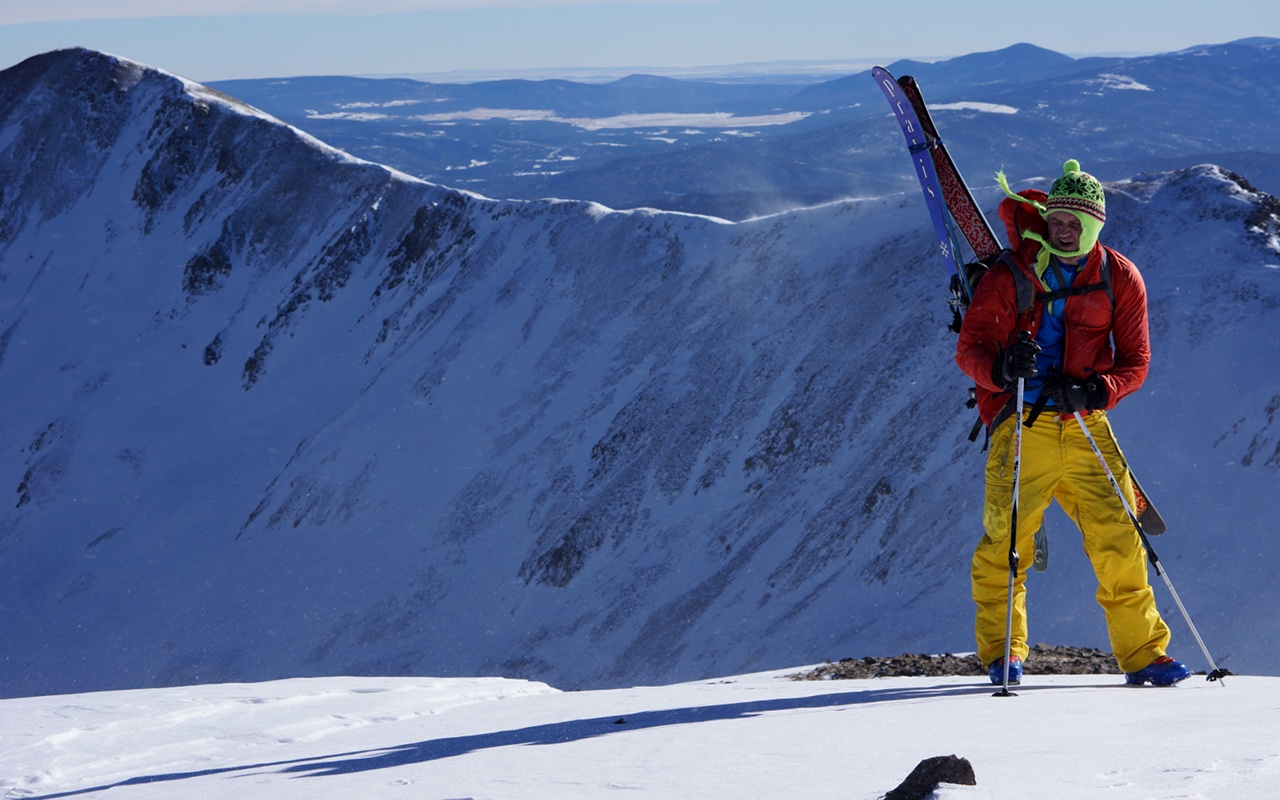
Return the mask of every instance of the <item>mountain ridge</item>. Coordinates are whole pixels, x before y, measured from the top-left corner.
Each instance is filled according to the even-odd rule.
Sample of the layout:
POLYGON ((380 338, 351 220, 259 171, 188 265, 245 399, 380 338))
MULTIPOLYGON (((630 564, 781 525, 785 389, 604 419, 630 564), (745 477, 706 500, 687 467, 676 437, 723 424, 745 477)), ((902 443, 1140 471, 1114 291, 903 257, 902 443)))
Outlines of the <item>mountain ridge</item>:
MULTIPOLYGON (((521 92, 486 99, 491 87, 433 85, 432 90, 456 94, 447 120, 416 105, 396 106, 398 96, 334 89, 307 95, 307 103, 289 99, 290 87, 270 81, 240 82, 227 89, 340 147, 439 184, 464 187, 495 198, 581 197, 616 208, 659 207, 739 220, 801 206, 909 189, 915 185, 909 159, 903 158, 880 93, 866 72, 792 89, 686 82, 680 97, 653 90, 643 107, 606 100, 609 89, 559 82, 559 94, 540 90, 535 82, 520 84, 521 92), (588 123, 620 127, 577 128, 588 123)), ((898 62, 894 73, 915 72, 926 98, 936 105, 951 151, 973 173, 1041 174, 1050 167, 1038 153, 1067 151, 1108 181, 1129 177, 1140 159, 1177 157, 1179 166, 1206 161, 1210 154, 1254 153, 1222 164, 1273 193, 1280 193, 1280 155, 1271 144, 1276 78, 1280 73, 1274 40, 1262 38, 1145 56, 1074 58, 1026 43, 931 63, 898 62), (980 109, 996 106, 1014 110, 995 118, 980 109)))

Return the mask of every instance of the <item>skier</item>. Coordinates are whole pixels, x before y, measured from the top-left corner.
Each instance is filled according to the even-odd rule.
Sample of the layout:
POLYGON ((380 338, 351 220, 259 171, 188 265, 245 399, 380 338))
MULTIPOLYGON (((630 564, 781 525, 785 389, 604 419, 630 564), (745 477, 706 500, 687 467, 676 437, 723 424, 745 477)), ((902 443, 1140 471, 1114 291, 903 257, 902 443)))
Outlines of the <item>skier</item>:
POLYGON ((956 346, 956 363, 977 385, 978 408, 991 436, 985 474, 984 535, 974 551, 971 570, 978 653, 995 685, 1004 682, 1007 602, 1013 603, 1008 683, 1019 683, 1027 647, 1025 568, 1017 568, 1009 598, 1015 390, 1019 379, 1025 380, 1025 409, 1020 466, 1017 530, 1019 564, 1031 564, 1034 535, 1051 500, 1055 499, 1079 527, 1098 582, 1096 598, 1105 613, 1112 650, 1129 684, 1172 685, 1190 676, 1190 669, 1165 654, 1171 633, 1159 614, 1147 574, 1147 557, 1139 537, 1072 414, 1079 410, 1133 508, 1132 482, 1105 413, 1144 382, 1150 358, 1145 285, 1132 261, 1097 242, 1106 218, 1103 186, 1071 159, 1047 195, 1038 189, 1014 194, 1002 173, 997 177, 1007 196, 998 208, 1011 244, 1010 258, 996 262, 977 285, 956 346), (1018 306, 1030 298, 1029 285, 1036 295, 1029 308, 1018 306))

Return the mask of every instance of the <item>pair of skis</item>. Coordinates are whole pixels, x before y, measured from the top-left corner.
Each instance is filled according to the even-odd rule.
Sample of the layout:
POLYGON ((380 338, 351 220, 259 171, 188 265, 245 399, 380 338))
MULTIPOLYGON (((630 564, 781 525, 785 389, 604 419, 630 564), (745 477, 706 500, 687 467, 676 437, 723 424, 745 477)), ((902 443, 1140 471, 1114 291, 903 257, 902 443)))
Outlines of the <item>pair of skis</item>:
MULTIPOLYGON (((960 174, 937 130, 915 80, 910 76, 895 78, 884 68, 874 67, 871 73, 889 102, 904 134, 939 244, 940 253, 951 276, 951 303, 957 324, 971 297, 972 286, 968 265, 975 262, 989 262, 1003 250, 986 218, 960 174), (960 238, 974 255, 974 261, 966 263, 960 256, 960 238)), ((1167 529, 1165 522, 1144 491, 1130 468, 1135 494, 1137 517, 1143 531, 1150 535, 1163 534, 1167 529)), ((1047 537, 1042 526, 1036 535, 1036 556, 1033 566, 1040 571, 1047 567, 1047 537)))

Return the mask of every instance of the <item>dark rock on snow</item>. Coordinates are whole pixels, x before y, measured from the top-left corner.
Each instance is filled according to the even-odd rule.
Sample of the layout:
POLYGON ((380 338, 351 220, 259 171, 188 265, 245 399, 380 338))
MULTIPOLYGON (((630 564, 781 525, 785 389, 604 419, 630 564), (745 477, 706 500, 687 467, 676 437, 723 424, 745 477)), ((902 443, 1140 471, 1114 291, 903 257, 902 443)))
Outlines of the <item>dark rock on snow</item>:
MULTIPOLYGON (((885 658, 868 657, 830 662, 806 672, 789 676, 795 680, 827 680, 914 676, 985 675, 986 670, 975 655, 958 656, 950 654, 934 655, 904 655, 885 658)), ((1024 667, 1025 674, 1119 674, 1120 670, 1111 654, 1098 649, 1038 644, 1032 648, 1024 667)))
POLYGON ((897 787, 884 796, 884 800, 926 800, 940 783, 946 783, 971 786, 976 785, 976 777, 972 766, 968 760, 954 755, 933 757, 921 761, 905 780, 897 787))

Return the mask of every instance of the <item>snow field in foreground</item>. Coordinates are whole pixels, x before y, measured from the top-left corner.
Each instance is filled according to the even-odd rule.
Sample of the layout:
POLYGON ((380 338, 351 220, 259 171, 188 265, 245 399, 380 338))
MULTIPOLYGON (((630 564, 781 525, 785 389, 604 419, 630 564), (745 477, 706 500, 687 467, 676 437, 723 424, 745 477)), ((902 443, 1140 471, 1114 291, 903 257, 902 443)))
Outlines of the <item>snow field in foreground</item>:
POLYGON ((351 796, 461 798, 600 798, 619 792, 649 798, 876 798, 898 785, 922 758, 955 753, 972 761, 977 787, 943 786, 938 798, 1058 797, 1159 798, 1270 797, 1280 782, 1280 734, 1273 723, 1280 704, 1280 678, 1231 677, 1223 687, 1196 676, 1175 689, 1125 688, 1118 676, 1029 676, 1014 698, 993 698, 993 687, 972 677, 793 682, 783 677, 794 670, 666 686, 563 693, 544 684, 506 679, 320 678, 0 700, 0 790, 4 799, 101 796, 133 798, 347 798, 351 796))

